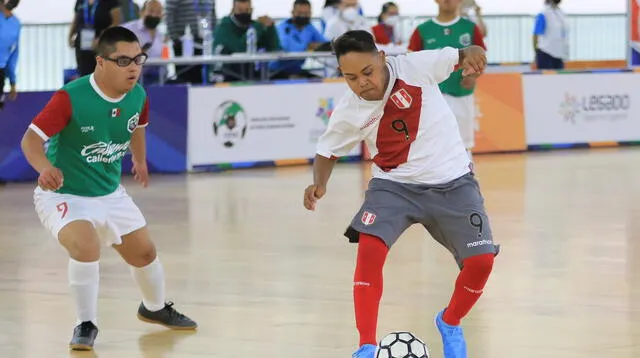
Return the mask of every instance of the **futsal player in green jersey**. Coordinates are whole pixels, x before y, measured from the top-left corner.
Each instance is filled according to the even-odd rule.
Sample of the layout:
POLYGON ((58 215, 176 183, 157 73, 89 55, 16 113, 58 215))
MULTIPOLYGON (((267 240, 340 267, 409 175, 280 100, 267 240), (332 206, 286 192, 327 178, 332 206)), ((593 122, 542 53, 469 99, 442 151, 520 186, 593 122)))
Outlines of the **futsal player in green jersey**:
MULTIPOLYGON (((440 49, 446 47, 451 47, 460 49, 473 45, 479 46, 486 50, 482 32, 477 24, 466 18, 460 17, 461 0, 436 0, 439 10, 437 17, 430 19, 419 25, 414 31, 409 41, 408 50, 413 51, 440 49)), ((476 74, 469 76, 462 76, 462 68, 452 73, 450 77, 440 84, 440 89, 457 119, 460 133, 470 158, 472 149, 475 145, 476 113, 474 93, 477 77, 481 74, 476 74)))
POLYGON ((38 185, 34 191, 35 209, 43 225, 69 253, 68 279, 76 310, 77 320, 69 348, 76 350, 92 350, 98 332, 97 311, 101 244, 113 247, 130 267, 133 278, 141 290, 142 300, 137 312, 139 320, 163 325, 173 329, 196 329, 196 323, 173 308, 173 303, 165 301, 165 277, 143 215, 121 184, 121 159, 127 152, 131 151, 135 179, 146 187, 148 182, 145 129, 148 123, 149 103, 145 91, 137 82, 147 55, 142 51, 136 35, 124 27, 112 27, 103 32, 97 46, 97 64, 94 73, 69 83, 56 92, 41 112, 33 120, 22 139, 22 150, 29 163, 39 174, 38 185), (49 142, 46 152, 43 144, 49 142))

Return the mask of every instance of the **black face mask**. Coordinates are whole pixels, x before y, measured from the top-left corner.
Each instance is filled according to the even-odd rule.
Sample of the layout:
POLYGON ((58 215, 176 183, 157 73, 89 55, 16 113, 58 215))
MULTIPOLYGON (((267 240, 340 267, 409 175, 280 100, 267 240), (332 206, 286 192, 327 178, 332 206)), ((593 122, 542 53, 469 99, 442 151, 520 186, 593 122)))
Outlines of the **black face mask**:
POLYGON ((250 13, 240 13, 238 14, 234 14, 234 17, 238 22, 239 23, 246 26, 246 25, 250 25, 252 21, 252 14, 250 13))
POLYGON ((297 16, 293 18, 293 23, 297 26, 307 26, 309 23, 310 25, 310 17, 301 16, 297 16))
POLYGON ((17 7, 20 1, 21 0, 7 0, 5 4, 5 8, 10 11, 11 11, 17 7))
POLYGON ((144 26, 149 29, 154 29, 158 26, 161 21, 161 19, 160 17, 150 16, 146 16, 144 19, 144 26))

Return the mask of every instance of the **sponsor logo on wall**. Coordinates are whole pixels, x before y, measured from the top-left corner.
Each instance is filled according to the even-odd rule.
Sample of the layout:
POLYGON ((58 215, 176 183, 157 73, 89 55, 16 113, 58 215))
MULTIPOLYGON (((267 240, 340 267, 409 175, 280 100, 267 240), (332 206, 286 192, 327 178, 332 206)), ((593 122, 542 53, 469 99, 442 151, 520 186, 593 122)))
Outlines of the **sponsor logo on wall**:
POLYGON ((566 92, 559 108, 559 112, 565 121, 574 124, 580 121, 608 121, 625 120, 630 118, 631 100, 629 95, 624 93, 614 94, 601 94, 577 95, 566 92))

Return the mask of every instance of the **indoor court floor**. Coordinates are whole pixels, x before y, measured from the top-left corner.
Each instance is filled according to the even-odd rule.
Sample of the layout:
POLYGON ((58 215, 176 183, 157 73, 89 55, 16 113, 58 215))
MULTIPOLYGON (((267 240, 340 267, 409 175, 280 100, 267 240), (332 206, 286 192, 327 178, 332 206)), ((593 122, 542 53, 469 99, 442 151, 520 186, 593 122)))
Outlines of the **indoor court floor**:
MULTIPOLYGON (((100 357, 105 358, 193 358, 197 357, 350 358, 357 342, 352 303, 352 281, 356 248, 341 235, 360 205, 369 175, 368 164, 341 164, 335 170, 327 194, 314 213, 302 208, 302 192, 311 180, 311 167, 303 166, 170 176, 152 176, 150 188, 143 189, 126 177, 126 187, 145 214, 166 272, 168 299, 201 325, 196 333, 174 332, 138 321, 135 314, 141 298, 127 267, 112 249, 103 249, 99 311, 99 332, 94 353, 71 353, 67 350, 75 318, 67 284, 67 258, 64 251, 40 224, 32 205, 32 183, 0 186, 0 358, 100 357)), ((636 358, 640 356, 640 148, 622 148, 476 156, 476 168, 496 240, 502 246, 484 296, 464 322, 470 358, 636 358)), ((447 304, 458 271, 452 257, 417 225, 407 231, 390 253, 385 270, 385 287, 380 314, 379 337, 392 330, 410 330, 425 339, 435 358, 442 358, 440 338, 432 323, 434 314, 447 304)))

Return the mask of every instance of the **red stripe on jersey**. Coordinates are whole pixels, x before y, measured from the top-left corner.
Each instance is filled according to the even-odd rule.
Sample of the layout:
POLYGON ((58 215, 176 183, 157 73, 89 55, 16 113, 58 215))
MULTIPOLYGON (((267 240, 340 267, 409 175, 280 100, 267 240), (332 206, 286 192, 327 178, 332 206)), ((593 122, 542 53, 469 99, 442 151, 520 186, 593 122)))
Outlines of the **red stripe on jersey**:
POLYGON ((72 114, 71 102, 68 93, 63 90, 57 90, 46 105, 36 117, 32 120, 32 124, 39 128, 47 137, 51 137, 63 130, 70 121, 72 114))
POLYGON ((380 122, 377 134, 376 145, 378 152, 372 161, 384 171, 389 171, 396 168, 407 161, 411 145, 416 138, 419 127, 422 108, 422 90, 420 87, 410 86, 403 81, 398 79, 395 84, 390 96, 385 105, 383 117, 380 122))
POLYGON ((148 95, 145 100, 145 101, 141 115, 139 121, 138 125, 141 126, 147 125, 148 124, 149 112, 149 100, 148 95))

